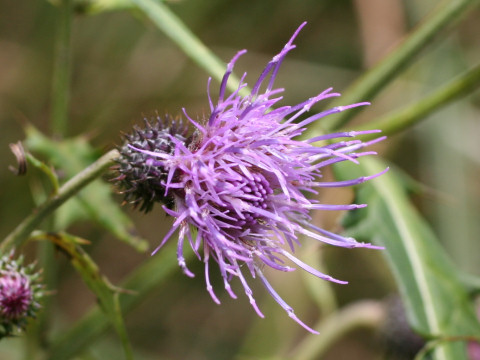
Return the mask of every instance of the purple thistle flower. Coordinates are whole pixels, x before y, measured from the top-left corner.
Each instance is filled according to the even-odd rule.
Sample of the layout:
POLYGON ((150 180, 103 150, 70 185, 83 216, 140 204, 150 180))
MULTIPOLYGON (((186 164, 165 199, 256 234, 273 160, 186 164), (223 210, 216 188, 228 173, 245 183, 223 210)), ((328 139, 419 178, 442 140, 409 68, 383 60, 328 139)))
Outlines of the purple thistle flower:
POLYGON ((173 199, 175 206, 163 206, 165 212, 175 218, 173 225, 153 253, 157 252, 178 229, 179 234, 177 255, 179 264, 187 276, 194 276, 185 263, 183 249, 185 242, 189 243, 198 258, 204 262, 207 289, 215 303, 220 303, 210 283, 209 268, 211 260, 218 264, 225 288, 232 298, 237 298, 230 285, 232 278, 239 279, 251 304, 259 316, 264 317, 256 303, 246 279, 246 273, 254 278, 258 277, 271 295, 292 318, 310 332, 318 333, 298 319, 293 310, 273 288, 264 275, 265 266, 285 272, 294 270, 285 260, 322 279, 342 284, 347 283, 315 270, 293 255, 296 245, 300 245, 300 237, 305 236, 324 243, 349 248, 363 247, 379 248, 335 234, 311 224, 310 210, 348 210, 360 208, 367 205, 328 205, 306 197, 304 193, 317 194, 315 189, 325 187, 341 187, 359 184, 382 174, 345 181, 322 182, 322 167, 344 161, 358 162, 356 158, 376 153, 362 149, 384 138, 366 142, 348 139, 361 134, 374 133, 379 131, 346 132, 323 135, 307 140, 297 140, 308 125, 326 116, 369 103, 360 103, 334 108, 303 118, 313 105, 322 100, 341 95, 328 89, 298 105, 273 108, 281 99, 282 89, 274 88, 274 81, 283 60, 288 52, 294 48, 293 41, 305 23, 302 23, 280 53, 270 61, 247 96, 240 96, 240 90, 247 86, 244 75, 237 90, 227 96, 226 89, 228 79, 238 58, 247 51, 242 50, 233 57, 222 80, 216 105, 208 93, 211 115, 205 121, 199 122, 184 114, 196 129, 194 135, 186 141, 166 131, 162 136, 169 139, 169 152, 128 143, 122 152, 134 150, 143 155, 145 165, 162 170, 163 176, 149 180, 162 187, 164 198, 173 199), (319 146, 318 142, 339 138, 347 139, 319 146))

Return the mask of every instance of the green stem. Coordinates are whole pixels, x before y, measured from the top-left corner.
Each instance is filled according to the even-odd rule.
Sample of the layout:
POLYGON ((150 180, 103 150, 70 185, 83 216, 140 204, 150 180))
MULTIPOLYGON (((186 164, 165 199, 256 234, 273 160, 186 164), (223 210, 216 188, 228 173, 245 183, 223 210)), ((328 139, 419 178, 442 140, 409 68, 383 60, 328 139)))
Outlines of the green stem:
POLYGON ((322 321, 314 328, 320 332, 320 336, 308 336, 301 342, 297 346, 288 358, 300 360, 318 359, 323 358, 324 353, 337 341, 347 333, 357 328, 362 327, 376 328, 380 325, 384 318, 385 309, 382 303, 375 301, 361 301, 348 306, 339 311, 334 313, 322 321))
POLYGON ((72 178, 61 187, 56 195, 50 198, 43 204, 33 211, 33 213, 21 222, 4 240, 0 245, 0 251, 6 252, 13 247, 19 247, 27 240, 33 230, 49 215, 61 205, 80 190, 102 174, 107 169, 114 164, 114 160, 119 156, 118 150, 112 150, 104 155, 81 172, 72 178))
POLYGON ((59 5, 60 11, 57 22, 57 31, 56 40, 55 59, 53 73, 52 98, 51 130, 54 135, 64 136, 67 129, 68 111, 70 92, 69 86, 70 80, 70 58, 71 36, 71 26, 73 11, 73 0, 62 0, 59 5))
MULTIPOLYGON (((438 33, 442 30, 456 21, 476 5, 480 4, 480 0, 447 0, 433 13, 429 16, 391 53, 359 79, 345 92, 343 96, 332 102, 332 106, 336 106, 355 103, 363 101, 370 101, 392 80, 408 65, 409 65, 425 46, 429 44, 435 37, 439 38, 438 33)), ((317 123, 321 127, 323 131, 329 131, 340 128, 350 120, 362 108, 357 108, 328 117, 317 123)), ((313 126, 308 130, 317 133, 320 131, 313 126)))
MULTIPOLYGON (((167 6, 160 1, 150 0, 132 0, 133 3, 162 31, 174 42, 181 48, 183 52, 202 68, 206 70, 212 77, 220 82, 225 72, 226 64, 213 54, 182 22, 167 6)), ((237 89, 239 84, 239 79, 231 74, 228 84, 229 89, 233 91, 237 89)))
MULTIPOLYGON (((354 130, 381 129, 383 135, 389 135, 397 133, 415 124, 433 112, 438 110, 444 106, 457 99, 472 92, 480 86, 480 64, 479 64, 458 77, 431 94, 427 96, 415 103, 402 109, 386 115, 378 119, 356 128, 354 130)), ((379 134, 369 134, 361 137, 366 140, 376 137, 379 134)))

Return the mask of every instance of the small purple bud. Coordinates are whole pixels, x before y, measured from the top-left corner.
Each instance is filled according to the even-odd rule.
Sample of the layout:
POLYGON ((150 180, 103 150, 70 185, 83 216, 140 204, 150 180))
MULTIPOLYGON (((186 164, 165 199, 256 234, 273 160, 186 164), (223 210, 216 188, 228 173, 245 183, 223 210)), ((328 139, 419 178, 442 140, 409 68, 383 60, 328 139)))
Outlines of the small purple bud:
POLYGON ((27 266, 23 266, 23 256, 15 260, 13 250, 10 254, 0 257, 0 339, 7 336, 11 336, 24 329, 27 323, 30 318, 35 318, 37 312, 40 307, 39 301, 44 295, 43 286, 40 282, 40 278, 41 272, 35 271, 33 264, 27 266))
POLYGON ((33 301, 33 294, 30 286, 29 279, 25 276, 16 272, 7 272, 0 274, 0 317, 9 320, 17 320, 26 315, 27 312, 33 301))

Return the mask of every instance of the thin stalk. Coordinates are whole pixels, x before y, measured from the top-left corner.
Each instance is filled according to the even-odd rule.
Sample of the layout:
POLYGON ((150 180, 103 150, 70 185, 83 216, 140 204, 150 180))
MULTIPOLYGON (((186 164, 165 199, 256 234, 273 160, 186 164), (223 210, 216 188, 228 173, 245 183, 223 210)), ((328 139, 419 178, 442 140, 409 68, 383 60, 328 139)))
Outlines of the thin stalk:
POLYGON ((52 96, 51 133, 55 135, 60 136, 65 136, 67 128, 69 100, 70 96, 70 70, 71 26, 73 11, 73 0, 61 0, 59 7, 59 15, 57 21, 57 27, 55 55, 55 59, 53 73, 52 96))
MULTIPOLYGON (((318 282, 317 278, 310 276, 306 273, 302 273, 305 282, 311 298, 316 304, 320 312, 321 316, 326 316, 336 311, 338 307, 336 296, 331 282, 325 281, 318 282)), ((302 259, 313 266, 319 271, 327 273, 324 260, 325 254, 319 249, 320 247, 318 243, 313 243, 312 245, 303 247, 302 259)), ((314 216, 313 223, 315 223, 315 214, 314 216)))
MULTIPOLYGON (((480 4, 480 0, 449 0, 444 2, 429 16, 392 52, 355 82, 341 97, 332 102, 332 106, 336 106, 354 103, 364 101, 370 101, 404 69, 414 60, 423 48, 430 44, 435 37, 439 38, 438 33, 457 21, 470 10, 475 6, 480 4)), ((317 123, 322 129, 322 131, 329 131, 337 129, 346 124, 361 108, 355 108, 348 111, 330 116, 322 121, 317 123)), ((320 131, 313 126, 308 130, 317 133, 320 131)))
POLYGON ((320 332, 320 336, 308 336, 301 342, 297 346, 288 358, 299 360, 308 360, 321 359, 327 350, 337 341, 349 332, 360 327, 377 328, 384 319, 385 309, 382 303, 375 301, 361 301, 348 306, 339 311, 334 313, 323 320, 314 328, 320 332))
MULTIPOLYGON (((25 348, 24 359, 33 359, 48 342, 46 338, 50 327, 53 312, 56 310, 55 305, 56 297, 52 296, 47 296, 42 301, 42 310, 37 316, 36 321, 32 323, 26 335, 25 340, 26 344, 25 348)), ((58 288, 58 263, 55 261, 56 251, 51 243, 47 242, 41 242, 37 249, 37 255, 39 262, 39 266, 42 270, 42 282, 46 289, 54 289, 58 288)), ((26 159, 28 164, 43 172, 49 180, 52 194, 57 194, 60 187, 57 176, 52 168, 37 159, 29 153, 25 153, 22 147, 22 151, 19 163, 23 157, 26 159)), ((45 229, 49 230, 53 229, 56 217, 51 215, 44 226, 45 229)), ((36 205, 40 205, 43 201, 36 201, 36 205)), ((21 146, 20 141, 17 145, 21 146)))
MULTIPOLYGON (((146 16, 163 32, 175 43, 181 48, 183 52, 202 68, 206 70, 213 78, 220 82, 222 79, 226 69, 226 64, 211 52, 184 24, 163 2, 152 0, 131 0, 145 16, 146 16)), ((239 79, 232 74, 227 85, 231 91, 237 90, 239 83, 239 79)))
MULTIPOLYGON (((52 135, 59 137, 64 137, 67 131, 69 102, 70 102, 70 83, 71 61, 70 57, 71 47, 71 34, 73 11, 73 0, 60 0, 58 6, 58 12, 56 22, 56 35, 52 80, 50 130, 52 135)), ((64 201, 60 201, 56 206, 54 201, 51 207, 47 205, 48 201, 38 208, 38 212, 31 215, 15 229, 12 237, 8 237, 0 247, 4 249, 13 246, 20 246, 45 217, 64 201)), ((38 248, 39 256, 44 273, 45 286, 49 289, 56 289, 58 281, 58 264, 53 260, 54 252, 53 245, 43 241, 38 248)), ((37 352, 33 345, 34 340, 37 345, 45 344, 45 335, 48 331, 54 308, 55 298, 47 298, 44 304, 44 309, 34 327, 35 331, 29 339, 32 344, 28 349, 37 352)), ((55 197, 57 194, 58 186, 57 179, 49 169, 44 169, 54 184, 55 197)), ((52 229, 56 219, 52 216, 46 228, 52 229)), ((26 351, 27 358, 32 358, 33 354, 26 351)), ((51 200, 56 199, 52 196, 51 200)))
MULTIPOLYGON (((480 86, 480 63, 473 68, 467 71, 439 89, 411 105, 382 117, 359 127, 354 130, 378 129, 382 130, 382 135, 389 135, 397 133, 417 123, 433 112, 438 110, 455 100, 472 92, 480 86)), ((367 140, 373 138, 375 134, 370 134, 362 136, 362 140, 367 140)))
POLYGON ((14 229, 3 241, 0 245, 0 251, 6 252, 13 247, 19 247, 27 240, 33 230, 35 230, 41 222, 67 200, 95 179, 103 174, 108 168, 114 164, 115 160, 119 155, 118 150, 111 150, 78 174, 61 186, 57 194, 50 198, 37 208, 14 229))

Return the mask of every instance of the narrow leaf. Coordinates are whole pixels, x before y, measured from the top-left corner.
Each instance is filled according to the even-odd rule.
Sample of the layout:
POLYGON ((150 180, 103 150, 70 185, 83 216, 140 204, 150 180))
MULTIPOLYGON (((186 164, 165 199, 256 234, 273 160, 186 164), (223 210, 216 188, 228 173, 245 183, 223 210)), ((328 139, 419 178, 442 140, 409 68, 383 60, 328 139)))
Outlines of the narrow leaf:
MULTIPOLYGON (((480 335, 480 325, 476 319, 473 302, 462 283, 459 271, 451 261, 439 243, 432 231, 409 201, 407 194, 402 183, 393 169, 388 173, 363 185, 357 193, 357 202, 370 204, 367 208, 353 211, 344 219, 348 234, 354 236, 358 239, 371 241, 386 248, 384 252, 396 280, 407 310, 409 321, 414 329, 428 338, 439 338, 464 335, 475 336, 480 335)), ((364 158, 359 165, 345 164, 334 168, 340 179, 373 174, 382 171, 387 165, 376 159, 364 158)), ((435 351, 435 359, 466 359, 464 343, 442 343, 435 351)))

